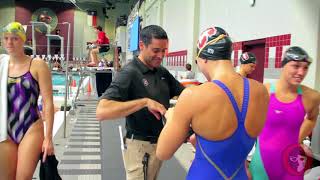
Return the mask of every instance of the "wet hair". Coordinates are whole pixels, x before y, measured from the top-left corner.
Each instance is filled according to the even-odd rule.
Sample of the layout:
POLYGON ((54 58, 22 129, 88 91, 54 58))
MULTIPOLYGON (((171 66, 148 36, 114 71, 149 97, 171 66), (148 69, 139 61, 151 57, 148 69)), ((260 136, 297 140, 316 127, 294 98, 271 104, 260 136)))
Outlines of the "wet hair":
POLYGON ((309 56, 305 50, 300 47, 296 46, 294 46, 289 48, 285 51, 281 64, 282 67, 286 64, 291 61, 295 61, 306 62, 309 64, 312 62, 309 56))
POLYGON ((56 35, 59 35, 61 31, 59 30, 61 29, 56 29, 55 31, 56 35))
POLYGON ((156 39, 168 40, 168 38, 167 34, 163 28, 157 25, 150 25, 143 28, 140 33, 140 39, 147 47, 150 44, 153 38, 156 39))
POLYGON ((248 64, 252 63, 256 64, 256 57, 253 53, 247 52, 243 53, 240 57, 240 63, 243 64, 248 64))
POLYGON ((201 33, 197 43, 197 57, 199 57, 203 59, 212 60, 231 60, 232 46, 232 42, 227 32, 223 29, 219 27, 210 27, 201 33))
POLYGON ((190 71, 192 67, 191 64, 187 63, 186 65, 186 69, 190 71))
POLYGON ((96 29, 100 31, 102 31, 102 27, 101 26, 97 26, 96 29))

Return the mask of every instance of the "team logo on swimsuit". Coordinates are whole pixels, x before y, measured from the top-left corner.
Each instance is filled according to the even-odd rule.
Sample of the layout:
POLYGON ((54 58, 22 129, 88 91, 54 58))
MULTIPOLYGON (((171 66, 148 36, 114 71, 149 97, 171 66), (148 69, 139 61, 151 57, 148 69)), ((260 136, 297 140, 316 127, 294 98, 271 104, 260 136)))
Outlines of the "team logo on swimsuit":
POLYGON ((243 60, 245 61, 249 59, 249 57, 248 53, 243 53, 242 56, 243 60))
POLYGON ((214 27, 212 27, 207 29, 203 32, 202 32, 197 43, 198 50, 199 49, 200 49, 204 47, 208 41, 209 38, 215 35, 216 35, 217 31, 218 30, 214 27))
POLYGON ((280 114, 284 111, 279 110, 274 110, 276 114, 280 114))
POLYGON ((285 169, 291 174, 295 176, 303 176, 306 170, 310 169, 312 166, 312 161, 313 161, 311 149, 304 145, 294 144, 295 145, 291 145, 284 150, 283 153, 282 161, 285 169))
POLYGON ((145 87, 146 87, 150 84, 149 83, 145 78, 143 79, 142 80, 142 81, 145 87))

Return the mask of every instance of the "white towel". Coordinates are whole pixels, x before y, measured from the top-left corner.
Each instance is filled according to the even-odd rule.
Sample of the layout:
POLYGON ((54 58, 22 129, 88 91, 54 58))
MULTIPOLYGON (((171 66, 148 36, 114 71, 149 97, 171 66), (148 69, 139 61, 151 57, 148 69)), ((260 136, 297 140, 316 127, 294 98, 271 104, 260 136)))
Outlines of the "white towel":
POLYGON ((8 109, 7 104, 8 99, 7 94, 7 86, 8 70, 9 60, 9 56, 4 54, 0 54, 0 142, 1 142, 7 139, 7 112, 8 114, 7 107, 8 109))

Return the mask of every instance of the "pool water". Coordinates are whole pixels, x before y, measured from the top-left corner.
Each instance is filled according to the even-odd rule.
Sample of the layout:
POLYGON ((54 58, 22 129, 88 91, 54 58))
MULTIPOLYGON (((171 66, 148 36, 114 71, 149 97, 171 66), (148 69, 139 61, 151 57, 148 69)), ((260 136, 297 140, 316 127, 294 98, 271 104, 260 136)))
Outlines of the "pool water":
MULTIPOLYGON (((65 74, 52 74, 52 82, 53 86, 64 86, 65 84, 65 74)), ((72 80, 73 79, 75 80, 77 85, 78 85, 80 78, 80 76, 75 74, 73 74, 72 76, 72 80)))
MULTIPOLYGON (((54 74, 53 72, 52 77, 53 92, 53 96, 64 96, 65 94, 65 74, 54 74)), ((80 80, 80 76, 79 75, 73 74, 72 77, 73 81, 74 79, 76 83, 76 87, 78 85, 80 80)))

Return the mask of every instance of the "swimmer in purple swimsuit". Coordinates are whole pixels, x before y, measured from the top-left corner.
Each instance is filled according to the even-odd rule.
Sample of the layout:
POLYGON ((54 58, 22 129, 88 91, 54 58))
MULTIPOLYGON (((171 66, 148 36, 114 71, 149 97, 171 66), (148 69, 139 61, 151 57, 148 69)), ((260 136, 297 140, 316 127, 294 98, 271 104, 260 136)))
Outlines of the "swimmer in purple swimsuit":
MULTIPOLYGON (((26 34, 22 25, 17 22, 12 22, 3 29, 3 34, 2 38, 4 43, 4 47, 9 55, 0 61, 8 61, 8 74, 0 74, 7 77, 7 85, 1 84, 2 87, 7 87, 7 101, 1 103, 6 104, 7 112, 0 113, 7 113, 7 132, 0 132, 8 134, 0 141, 0 179, 6 179, 10 180, 19 179, 32 179, 33 174, 40 157, 41 152, 45 153, 42 160, 45 161, 47 155, 52 155, 54 151, 52 139, 53 117, 53 103, 52 92, 51 75, 47 65, 42 59, 32 59, 24 53, 24 45, 26 38, 26 34), (44 134, 44 127, 42 118, 38 110, 37 101, 40 94, 42 95, 44 104, 44 118, 46 121, 46 134, 44 134)), ((3 93, 0 96, 5 96, 3 93)))
POLYGON ((301 47, 290 47, 285 53, 282 62, 282 70, 279 81, 273 84, 267 84, 267 89, 269 89, 270 99, 266 123, 264 128, 258 138, 254 155, 250 164, 250 171, 254 180, 302 180, 304 175, 305 167, 305 162, 303 157, 304 151, 300 145, 306 136, 310 135, 315 125, 319 113, 320 93, 308 87, 301 84, 308 71, 308 68, 311 62, 307 53, 301 47))

